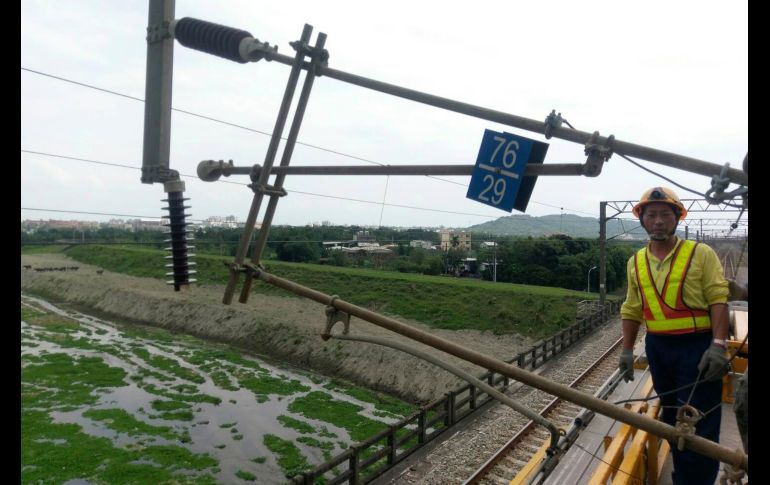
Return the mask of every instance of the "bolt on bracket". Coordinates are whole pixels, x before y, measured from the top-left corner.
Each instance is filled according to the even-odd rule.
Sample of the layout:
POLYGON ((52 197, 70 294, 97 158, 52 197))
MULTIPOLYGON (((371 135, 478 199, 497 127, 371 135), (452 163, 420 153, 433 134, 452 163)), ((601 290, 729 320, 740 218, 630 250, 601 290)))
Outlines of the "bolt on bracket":
POLYGON ((609 160, 613 153, 614 149, 614 142, 615 138, 612 134, 606 139, 604 144, 598 144, 599 132, 595 131, 585 146, 584 152, 588 157, 584 166, 583 175, 590 177, 597 177, 601 172, 603 163, 609 160))
POLYGON ((550 114, 546 117, 545 122, 545 128, 544 135, 546 139, 550 139, 552 136, 551 132, 553 128, 557 128, 562 125, 563 119, 560 113, 556 114, 555 110, 552 110, 550 114))
POLYGON ((171 39, 172 37, 169 27, 170 23, 169 21, 164 21, 160 23, 152 25, 147 27, 147 35, 146 39, 148 44, 152 44, 160 42, 166 39, 171 39))

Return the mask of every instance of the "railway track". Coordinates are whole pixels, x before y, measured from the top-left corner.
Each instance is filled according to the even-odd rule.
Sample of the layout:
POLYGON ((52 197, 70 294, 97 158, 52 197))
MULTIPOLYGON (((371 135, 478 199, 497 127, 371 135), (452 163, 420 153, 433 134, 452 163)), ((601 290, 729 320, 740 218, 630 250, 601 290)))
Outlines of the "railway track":
MULTIPOLYGON (((549 433, 530 420, 502 447, 470 477, 463 484, 507 484, 529 462, 531 458, 549 438, 549 433)), ((617 353, 622 342, 622 338, 617 341, 584 371, 565 372, 561 377, 565 379, 571 379, 568 386, 591 394, 595 393, 617 367, 617 353)), ((543 395, 536 404, 541 404, 539 414, 552 422, 558 427, 566 430, 584 408, 559 398, 555 398, 544 393, 539 393, 543 395)))
MULTIPOLYGON (((530 420, 506 406, 498 404, 486 411, 423 455, 417 456, 390 477, 374 483, 394 485, 409 484, 433 485, 455 483, 507 484, 518 471, 550 436, 544 428, 531 426, 530 420), (487 466, 483 476, 475 477, 481 469, 495 461, 491 457, 497 456, 507 446, 516 445, 512 456, 500 456, 494 466, 487 466)), ((593 394, 616 370, 619 351, 619 320, 614 320, 599 328, 588 338, 536 372, 556 382, 567 385, 574 383, 579 389, 593 394)), ((543 410, 548 407, 548 418, 560 427, 567 429, 582 408, 570 403, 552 403, 554 396, 522 384, 514 384, 506 394, 532 410, 543 410)))

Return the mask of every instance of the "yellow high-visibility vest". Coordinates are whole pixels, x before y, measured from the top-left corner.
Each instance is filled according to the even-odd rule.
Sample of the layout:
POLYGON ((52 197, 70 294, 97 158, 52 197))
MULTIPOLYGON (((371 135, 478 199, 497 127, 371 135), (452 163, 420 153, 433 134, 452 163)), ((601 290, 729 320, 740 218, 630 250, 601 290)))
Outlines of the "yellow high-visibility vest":
POLYGON ((683 240, 677 247, 672 257, 670 269, 661 292, 656 289, 650 267, 646 245, 634 255, 637 281, 641 296, 643 315, 646 322, 648 333, 677 334, 707 331, 711 329, 710 315, 708 309, 692 308, 685 303, 682 297, 685 280, 697 243, 693 241, 683 240))

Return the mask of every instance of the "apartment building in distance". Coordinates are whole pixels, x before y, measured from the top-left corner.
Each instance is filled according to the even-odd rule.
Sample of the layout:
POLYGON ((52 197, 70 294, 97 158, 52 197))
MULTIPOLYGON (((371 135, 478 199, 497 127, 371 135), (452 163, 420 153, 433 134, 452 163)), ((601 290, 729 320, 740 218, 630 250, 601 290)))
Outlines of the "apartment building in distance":
POLYGON ((456 240, 457 244, 456 248, 463 250, 471 250, 471 232, 461 231, 442 230, 440 233, 441 239, 440 246, 441 250, 446 251, 455 247, 452 242, 456 240))

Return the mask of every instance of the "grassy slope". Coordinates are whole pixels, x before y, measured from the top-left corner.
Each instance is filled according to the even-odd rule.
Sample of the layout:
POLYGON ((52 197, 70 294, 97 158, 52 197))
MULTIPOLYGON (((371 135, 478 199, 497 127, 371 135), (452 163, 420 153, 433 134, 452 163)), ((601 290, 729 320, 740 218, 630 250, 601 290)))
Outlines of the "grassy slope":
MULTIPOLYGON (((269 272, 326 293, 339 295, 341 299, 384 313, 413 319, 438 328, 487 330, 499 333, 517 333, 536 338, 547 336, 573 322, 575 314, 575 302, 585 298, 585 293, 555 288, 497 283, 475 280, 306 264, 266 261, 265 266, 269 272)), ((111 246, 80 246, 67 250, 67 254, 79 261, 99 266, 109 270, 142 277, 165 278, 165 252, 151 249, 111 246)), ((228 276, 226 264, 233 260, 228 257, 200 255, 195 257, 198 273, 194 276, 200 284, 224 284, 228 276)), ((294 295, 268 285, 257 282, 252 291, 259 293, 289 296, 294 295)))

